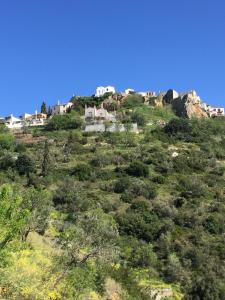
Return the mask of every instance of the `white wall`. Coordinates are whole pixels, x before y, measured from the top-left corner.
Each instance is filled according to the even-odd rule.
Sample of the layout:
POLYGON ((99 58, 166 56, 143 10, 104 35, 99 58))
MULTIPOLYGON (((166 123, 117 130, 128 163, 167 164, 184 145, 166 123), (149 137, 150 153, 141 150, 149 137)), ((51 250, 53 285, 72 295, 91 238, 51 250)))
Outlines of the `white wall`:
POLYGON ((98 97, 102 96, 106 93, 111 93, 115 94, 115 92, 116 92, 114 87, 110 86, 104 87, 100 86, 102 87, 97 87, 95 96, 98 97))

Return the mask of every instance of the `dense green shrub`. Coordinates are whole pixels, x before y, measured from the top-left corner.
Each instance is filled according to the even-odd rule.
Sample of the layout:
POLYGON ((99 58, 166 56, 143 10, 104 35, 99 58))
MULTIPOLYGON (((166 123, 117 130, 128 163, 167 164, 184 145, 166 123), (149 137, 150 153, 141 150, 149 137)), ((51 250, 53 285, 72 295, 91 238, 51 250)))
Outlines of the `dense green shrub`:
POLYGON ((144 100, 142 96, 137 94, 134 94, 130 95, 126 98, 124 104, 122 105, 126 108, 132 108, 137 107, 144 103, 144 100))
POLYGON ((130 117, 131 117, 131 121, 134 123, 137 123, 138 126, 145 126, 146 122, 146 120, 144 114, 143 114, 139 112, 136 111, 132 113, 130 117))
POLYGON ((2 158, 1 156, 0 163, 0 169, 2 170, 6 170, 10 168, 14 168, 15 166, 15 160, 12 156, 11 154, 8 154, 4 155, 2 158))
POLYGON ((82 121, 80 117, 76 114, 75 114, 69 113, 71 114, 59 115, 53 116, 49 121, 45 128, 48 131, 60 130, 71 129, 81 128, 83 122, 82 121))
POLYGON ((132 162, 126 170, 127 174, 132 176, 139 177, 148 177, 149 175, 149 170, 147 165, 139 161, 134 161, 136 162, 132 162))
POLYGON ((192 128, 190 123, 187 119, 177 118, 178 119, 173 119, 165 126, 164 130, 168 135, 175 136, 178 138, 181 138, 188 137, 188 135, 190 135, 192 131, 192 128))
POLYGON ((117 193, 122 193, 127 190, 128 190, 131 184, 131 182, 129 178, 130 177, 124 176, 126 177, 123 177, 115 182, 114 188, 114 192, 117 193))
POLYGON ((92 176, 93 171, 90 165, 82 163, 78 164, 72 171, 71 174, 75 176, 81 181, 90 180, 91 178, 91 174, 92 176))
POLYGON ((1 135, 0 133, 0 149, 4 149, 9 150, 11 149, 14 143, 14 137, 10 134, 6 134, 2 133, 1 135))
POLYGON ((16 169, 20 175, 28 175, 35 172, 35 164, 34 162, 28 155, 24 154, 20 154, 17 159, 15 165, 16 163, 16 169))

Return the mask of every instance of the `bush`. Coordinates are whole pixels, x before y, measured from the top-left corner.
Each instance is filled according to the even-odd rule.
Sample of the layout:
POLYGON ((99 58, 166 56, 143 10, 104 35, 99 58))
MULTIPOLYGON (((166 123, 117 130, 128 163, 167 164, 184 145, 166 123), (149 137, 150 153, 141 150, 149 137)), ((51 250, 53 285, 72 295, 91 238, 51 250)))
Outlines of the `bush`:
POLYGON ((72 170, 71 174, 76 176, 80 181, 90 180, 92 173, 92 169, 89 165, 85 164, 81 163, 83 164, 79 164, 72 170))
POLYGON ((100 168, 111 164, 112 160, 112 158, 108 155, 104 154, 100 154, 96 156, 91 160, 90 164, 95 167, 100 167, 100 168))
POLYGON ((69 113, 71 114, 59 115, 53 116, 52 118, 46 126, 45 129, 49 131, 59 130, 76 129, 81 127, 83 123, 80 117, 76 114, 75 114, 69 113))
POLYGON ((0 134, 0 149, 4 149, 9 150, 11 149, 14 143, 14 137, 12 135, 8 134, 0 134))
POLYGON ((141 106, 139 105, 143 104, 144 100, 142 96, 137 94, 132 94, 134 95, 129 95, 126 99, 123 105, 126 108, 131 108, 141 106))
POLYGON ((139 161, 134 161, 136 162, 131 163, 127 169, 126 170, 127 174, 132 176, 139 177, 148 177, 149 175, 149 171, 148 166, 143 163, 139 161))
POLYGON ((16 168, 19 174, 22 175, 29 175, 29 173, 31 173, 35 172, 35 165, 33 161, 29 156, 25 154, 21 154, 16 161, 16 168))
POLYGON ((144 114, 143 114, 139 112, 133 112, 131 115, 131 121, 138 124, 138 125, 143 127, 144 125, 145 127, 146 121, 144 114))
POLYGON ((14 168, 15 166, 15 159, 9 154, 7 154, 3 156, 0 160, 0 169, 2 170, 6 170, 10 168, 14 168))
POLYGON ((117 193, 122 193, 129 189, 130 185, 130 181, 129 177, 124 177, 120 179, 115 183, 114 188, 114 192, 117 193))
POLYGON ((225 228, 224 220, 222 217, 221 219, 214 215, 210 215, 205 221, 203 225, 211 234, 222 234, 224 232, 225 228))
POLYGON ((165 177, 161 175, 156 175, 158 176, 153 177, 152 181, 155 183, 160 184, 164 184, 165 182, 165 177))
POLYGON ((165 133, 166 133, 171 136, 175 136, 180 139, 181 139, 191 134, 192 130, 191 124, 190 123, 187 119, 180 118, 178 119, 172 119, 164 128, 165 133))

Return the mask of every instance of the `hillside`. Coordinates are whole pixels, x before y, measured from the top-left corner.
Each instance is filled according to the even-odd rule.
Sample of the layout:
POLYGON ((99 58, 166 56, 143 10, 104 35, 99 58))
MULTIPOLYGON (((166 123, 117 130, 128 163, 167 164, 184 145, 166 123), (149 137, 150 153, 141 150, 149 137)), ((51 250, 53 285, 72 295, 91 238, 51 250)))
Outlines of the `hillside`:
MULTIPOLYGON (((124 124, 134 122, 138 124, 139 133, 132 133, 127 126, 125 132, 85 132, 82 118, 85 103, 93 99, 78 99, 73 97, 74 108, 65 115, 53 117, 45 127, 31 128, 20 134, 13 134, 4 125, 0 126, 0 299, 75 300, 143 300, 147 299, 188 300, 216 300, 225 299, 225 172, 225 118, 179 118, 174 112, 172 102, 162 106, 147 106, 137 96, 116 107, 118 119, 124 124)), ((113 102, 105 101, 106 108, 114 110, 113 102)))

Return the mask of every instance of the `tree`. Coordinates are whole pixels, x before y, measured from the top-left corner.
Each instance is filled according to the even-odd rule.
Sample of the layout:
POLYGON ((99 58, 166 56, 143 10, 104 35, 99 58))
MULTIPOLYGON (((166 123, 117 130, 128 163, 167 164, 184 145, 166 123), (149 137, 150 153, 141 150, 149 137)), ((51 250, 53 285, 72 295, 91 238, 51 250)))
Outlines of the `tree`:
POLYGON ((116 224, 112 216, 104 213, 102 209, 93 209, 78 216, 76 224, 65 224, 65 226, 60 237, 60 241, 63 251, 64 249, 65 265, 65 269, 59 276, 54 284, 53 289, 67 276, 70 271, 76 268, 85 266, 90 259, 94 259, 101 263, 106 263, 113 262, 117 257, 116 244, 118 236, 118 232, 116 224))
POLYGON ((148 177, 149 173, 149 171, 148 166, 143 163, 139 161, 134 161, 136 162, 132 162, 126 170, 127 174, 132 176, 139 177, 148 177))
POLYGON ((28 155, 24 154, 20 154, 17 159, 16 162, 16 168, 19 174, 22 175, 27 175, 28 178, 29 176, 29 174, 35 172, 35 165, 33 161, 28 155))
POLYGON ((186 119, 180 118, 176 118, 178 119, 172 119, 164 128, 165 133, 166 133, 171 136, 175 136, 179 138, 179 139, 188 138, 192 131, 191 123, 186 119))
POLYGON ((43 176, 47 176, 49 172, 51 165, 51 159, 50 154, 49 143, 47 140, 45 141, 43 157, 42 168, 42 174, 43 176))
POLYGON ((47 226, 49 219, 49 213, 50 215, 52 201, 51 200, 50 193, 46 190, 38 190, 34 188, 29 188, 25 193, 23 201, 23 206, 29 209, 30 213, 27 219, 27 221, 24 227, 22 232, 23 236, 23 240, 25 240, 30 232, 33 231, 43 234, 47 226))
POLYGON ((71 114, 61 115, 56 115, 52 117, 52 118, 48 123, 45 128, 49 131, 59 130, 76 129, 81 127, 83 123, 80 117, 75 113, 69 113, 71 114))
POLYGON ((43 101, 41 107, 41 113, 46 114, 47 114, 47 107, 45 101, 43 101))
POLYGON ((219 283, 215 275, 212 271, 208 270, 202 270, 201 274, 196 274, 198 275, 193 276, 191 284, 186 289, 185 295, 184 299, 187 300, 220 300, 225 299, 220 297, 220 294, 219 283))
POLYGON ((4 185, 0 190, 0 251, 11 241, 16 237, 20 236, 21 232, 25 226, 30 214, 29 208, 22 206, 23 198, 17 193, 15 193, 9 185, 4 185))

